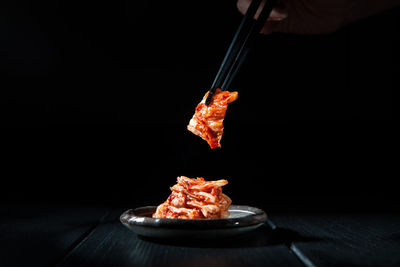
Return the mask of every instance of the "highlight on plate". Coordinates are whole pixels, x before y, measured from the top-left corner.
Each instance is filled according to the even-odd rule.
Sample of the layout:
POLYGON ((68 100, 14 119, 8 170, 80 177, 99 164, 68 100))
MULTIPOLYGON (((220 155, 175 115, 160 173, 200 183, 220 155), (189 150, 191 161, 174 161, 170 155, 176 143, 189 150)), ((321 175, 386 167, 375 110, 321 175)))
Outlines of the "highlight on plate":
POLYGON ((222 91, 221 89, 217 89, 214 94, 212 98, 211 102, 208 106, 204 103, 208 95, 208 91, 202 100, 197 106, 194 114, 187 127, 188 130, 206 140, 212 149, 217 147, 221 147, 220 143, 223 133, 223 121, 225 117, 228 104, 234 101, 239 97, 237 92, 222 91))
POLYGON ((191 219, 204 219, 227 218, 230 214, 228 210, 232 200, 226 195, 222 193, 222 186, 228 184, 228 180, 206 181, 201 177, 194 179, 183 176, 177 177, 177 184, 170 188, 172 192, 171 194, 165 202, 158 206, 156 212, 151 216, 154 218, 168 218, 191 219))

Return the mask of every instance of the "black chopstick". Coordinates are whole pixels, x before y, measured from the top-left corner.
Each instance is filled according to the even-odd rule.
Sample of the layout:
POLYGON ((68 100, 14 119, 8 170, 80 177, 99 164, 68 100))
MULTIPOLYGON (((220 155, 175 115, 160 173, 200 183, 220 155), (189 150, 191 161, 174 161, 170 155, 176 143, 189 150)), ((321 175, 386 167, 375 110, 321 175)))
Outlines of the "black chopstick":
POLYGON ((216 89, 220 88, 223 90, 227 89, 236 75, 240 67, 244 61, 249 51, 250 46, 254 41, 268 18, 272 10, 276 4, 277 0, 267 0, 257 20, 253 19, 261 3, 261 0, 253 0, 249 7, 238 28, 230 45, 222 63, 210 89, 206 101, 205 100, 206 106, 210 104, 212 97, 216 89))

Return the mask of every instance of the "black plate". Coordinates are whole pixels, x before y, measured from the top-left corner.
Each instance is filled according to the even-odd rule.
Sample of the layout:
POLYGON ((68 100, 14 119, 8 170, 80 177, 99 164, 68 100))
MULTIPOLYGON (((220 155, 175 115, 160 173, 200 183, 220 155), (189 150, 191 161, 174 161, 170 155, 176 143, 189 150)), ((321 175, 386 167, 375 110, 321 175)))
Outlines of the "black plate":
POLYGON ((229 209, 231 217, 223 219, 176 219, 154 218, 151 217, 156 210, 156 206, 150 206, 127 210, 120 217, 120 221, 128 228, 140 236, 155 238, 185 238, 204 239, 229 237, 244 233, 255 229, 262 225, 267 219, 266 213, 261 209, 253 207, 238 205, 231 205, 229 209))

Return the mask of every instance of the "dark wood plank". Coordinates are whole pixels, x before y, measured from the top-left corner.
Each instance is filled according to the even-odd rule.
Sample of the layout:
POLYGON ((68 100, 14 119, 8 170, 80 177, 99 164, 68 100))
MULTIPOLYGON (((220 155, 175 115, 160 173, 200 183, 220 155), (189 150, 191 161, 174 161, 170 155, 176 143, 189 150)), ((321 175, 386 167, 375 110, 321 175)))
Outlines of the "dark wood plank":
POLYGON ((124 211, 121 210, 112 214, 101 224, 78 246, 61 262, 60 266, 166 266, 209 266, 304 266, 290 250, 276 239, 271 228, 264 226, 250 234, 224 241, 215 242, 176 243, 144 240, 139 238, 123 226, 119 221, 119 215, 124 211))
POLYGON ((291 232, 291 239, 287 240, 293 252, 308 265, 325 266, 347 266, 351 265, 364 266, 400 266, 400 215, 398 214, 329 214, 299 214, 295 215, 279 215, 271 216, 271 219, 277 227, 276 230, 281 231, 291 232))
POLYGON ((109 208, 101 208, 89 207, 41 204, 3 204, 0 208, 1 215, 0 226, 0 235, 2 245, 0 251, 0 266, 9 267, 16 266, 51 266, 58 262, 92 230, 102 216, 109 212, 109 208))

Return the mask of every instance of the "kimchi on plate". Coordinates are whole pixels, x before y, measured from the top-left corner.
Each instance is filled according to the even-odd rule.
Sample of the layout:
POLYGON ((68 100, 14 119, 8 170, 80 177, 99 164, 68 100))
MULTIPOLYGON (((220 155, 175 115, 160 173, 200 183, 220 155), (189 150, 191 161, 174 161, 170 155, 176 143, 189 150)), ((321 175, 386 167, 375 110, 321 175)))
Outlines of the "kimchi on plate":
POLYGON ((221 147, 220 143, 223 133, 223 121, 225 117, 228 104, 234 101, 238 98, 238 93, 236 92, 223 91, 218 88, 213 95, 211 102, 208 106, 205 103, 206 98, 207 100, 208 91, 202 100, 197 106, 194 114, 187 127, 188 130, 204 139, 204 140, 208 142, 209 146, 213 149, 217 147, 221 147))
POLYGON ((154 218, 168 218, 191 219, 205 219, 228 218, 230 214, 228 210, 232 200, 226 195, 222 193, 222 186, 228 184, 228 180, 206 181, 201 177, 193 179, 183 176, 177 177, 177 184, 170 188, 172 192, 166 201, 157 207, 156 212, 151 216, 154 218))

